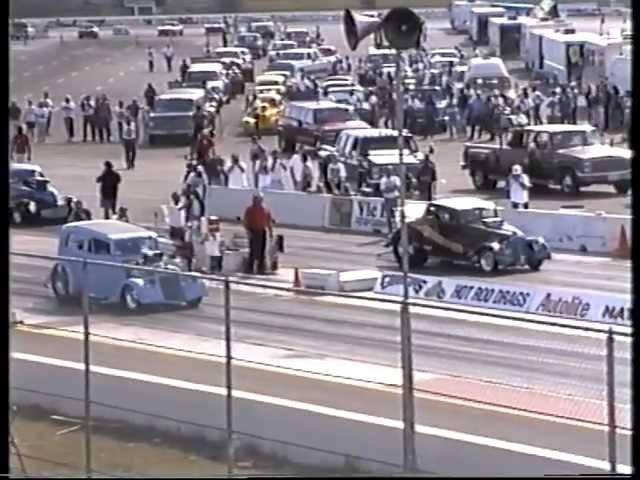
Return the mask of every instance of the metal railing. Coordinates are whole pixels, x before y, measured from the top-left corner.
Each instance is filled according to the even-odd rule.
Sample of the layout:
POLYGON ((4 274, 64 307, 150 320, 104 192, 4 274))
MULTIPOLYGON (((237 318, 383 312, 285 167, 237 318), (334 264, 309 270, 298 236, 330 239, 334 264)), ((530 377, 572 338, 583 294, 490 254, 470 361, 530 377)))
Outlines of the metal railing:
MULTIPOLYGON (((617 432, 630 430, 631 407, 626 396, 630 386, 619 390, 626 380, 626 370, 631 368, 631 361, 618 346, 618 342, 629 340, 632 329, 616 328, 595 324, 591 327, 576 327, 528 315, 521 319, 505 312, 481 313, 496 320, 508 320, 514 324, 543 326, 589 336, 585 344, 574 345, 571 339, 565 345, 553 338, 537 344, 536 334, 525 329, 521 339, 504 337, 508 348, 496 347, 496 358, 513 356, 515 373, 504 378, 500 374, 472 375, 455 361, 456 356, 471 355, 469 346, 474 344, 486 348, 501 339, 492 338, 493 333, 475 324, 459 332, 439 329, 431 313, 424 313, 425 304, 409 300, 409 315, 413 315, 414 354, 421 354, 426 367, 414 363, 414 370, 447 377, 447 385, 417 383, 411 393, 465 401, 480 405, 499 406, 510 410, 572 420, 599 426, 607 431, 607 459, 612 473, 618 472, 617 432), (561 354, 560 364, 583 363, 582 370, 591 372, 598 380, 597 370, 602 369, 601 384, 586 387, 571 379, 558 379, 558 386, 540 385, 539 379, 519 365, 516 357, 532 352, 537 357, 527 360, 550 375, 563 369, 555 366, 561 354), (528 395, 544 395, 564 398, 582 396, 586 402, 558 401, 554 410, 544 410, 534 403, 528 406, 521 396, 511 403, 505 403, 502 391, 528 388, 528 395), (431 341, 441 342, 442 358, 434 354, 431 341), (468 388, 472 381, 479 388, 468 388)), ((344 340, 344 344, 377 341, 398 358, 397 338, 393 333, 394 326, 344 317, 325 315, 321 322, 311 315, 296 317, 296 322, 283 323, 279 320, 288 314, 278 306, 255 304, 268 292, 276 299, 294 296, 302 302, 313 302, 316 297, 329 295, 337 300, 367 302, 366 308, 394 308, 399 314, 402 301, 391 298, 373 298, 367 295, 317 291, 273 285, 258 281, 195 273, 173 273, 182 277, 196 278, 222 290, 221 308, 223 329, 220 336, 211 336, 223 344, 221 351, 193 350, 183 347, 118 337, 116 333, 100 331, 91 321, 97 310, 92 304, 89 288, 93 267, 133 268, 115 263, 12 251, 9 258, 50 269, 52 263, 80 264, 83 285, 79 312, 82 316, 83 398, 74 397, 74 401, 82 401, 84 408, 84 462, 86 475, 93 474, 91 433, 92 407, 103 403, 92 398, 91 374, 92 356, 92 339, 107 338, 130 344, 139 344, 204 354, 224 364, 225 406, 226 425, 218 427, 225 432, 227 472, 233 475, 236 462, 234 447, 238 436, 251 437, 252 432, 237 432, 233 423, 234 366, 258 366, 275 367, 284 372, 318 374, 317 370, 242 356, 234 352, 234 345, 247 345, 257 348, 276 348, 313 356, 319 354, 346 361, 362 361, 362 359, 301 344, 283 347, 263 339, 245 338, 240 342, 234 341, 234 330, 284 329, 302 337, 317 336, 320 340, 331 335, 340 336, 339 328, 350 328, 355 332, 344 340), (264 310, 264 318, 251 319, 264 310), (245 296, 250 304, 241 304, 245 296), (233 302, 233 295, 238 295, 238 302, 233 302)), ((32 280, 18 279, 10 283, 12 296, 46 296, 41 276, 32 280)), ((403 382, 359 378, 340 372, 321 372, 324 377, 353 380, 400 390, 403 382)), ((465 308, 431 302, 428 306, 429 311, 445 317, 468 312, 465 308)), ((37 322, 31 328, 79 331, 72 328, 37 322)), ((397 368, 398 364, 386 358, 382 360, 367 359, 365 363, 397 368)), ((135 270, 156 274, 166 274, 167 270, 135 265, 135 270)), ((379 458, 362 458, 373 464, 385 465, 379 458)), ((207 315, 194 310, 190 315, 207 320, 207 315)), ((335 454, 353 458, 349 453, 331 452, 335 454)), ((310 445, 296 445, 301 448, 318 449, 310 445)), ((38 392, 38 384, 30 389, 38 392)), ((23 315, 30 315, 28 307, 23 315)), ((109 405, 113 409, 125 407, 109 405)))

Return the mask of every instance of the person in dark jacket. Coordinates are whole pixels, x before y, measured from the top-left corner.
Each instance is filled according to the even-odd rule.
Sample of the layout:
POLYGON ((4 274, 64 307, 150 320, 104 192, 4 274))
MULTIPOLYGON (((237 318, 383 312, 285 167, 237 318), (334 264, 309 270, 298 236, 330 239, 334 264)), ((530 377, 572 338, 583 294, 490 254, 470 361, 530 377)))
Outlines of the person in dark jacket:
POLYGON ((425 101, 424 114, 424 139, 432 137, 436 132, 436 126, 437 108, 434 100, 431 95, 427 95, 425 101))
POLYGON ((100 143, 104 143, 105 138, 108 143, 111 141, 111 125, 113 117, 110 103, 106 95, 103 94, 100 98, 96 100, 96 122, 98 133, 100 143))
POLYGON ((155 100, 157 96, 157 92, 151 83, 149 83, 146 88, 144 92, 144 96, 147 107, 151 110, 154 110, 155 106, 155 100))
POLYGON ((429 147, 429 152, 425 155, 424 160, 417 173, 417 185, 421 201, 433 201, 433 185, 437 180, 436 167, 434 162, 432 161, 431 156, 433 153, 433 147, 429 147))
POLYGON ((96 183, 100 184, 100 205, 104 213, 104 219, 107 220, 111 218, 111 216, 116 214, 117 210, 117 201, 119 185, 121 182, 121 177, 114 169, 113 164, 109 161, 104 161, 104 169, 101 175, 96 178, 96 183))
POLYGON ((184 83, 186 79, 186 75, 189 69, 189 65, 186 59, 183 59, 181 64, 180 67, 180 78, 182 83, 184 83))
POLYGON ((81 200, 78 199, 74 201, 73 199, 67 198, 66 202, 68 209, 68 215, 66 221, 69 222, 87 221, 92 220, 92 216, 91 211, 85 208, 81 200))

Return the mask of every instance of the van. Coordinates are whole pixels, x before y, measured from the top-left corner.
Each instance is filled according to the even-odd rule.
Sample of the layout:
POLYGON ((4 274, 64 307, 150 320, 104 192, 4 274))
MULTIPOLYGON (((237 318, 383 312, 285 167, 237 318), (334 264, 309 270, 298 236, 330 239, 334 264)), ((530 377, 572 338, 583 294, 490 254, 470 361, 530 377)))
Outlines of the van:
POLYGON ((472 58, 469 62, 468 68, 465 75, 465 86, 472 89, 485 92, 497 90, 511 97, 515 96, 511 79, 507 69, 502 59, 497 57, 483 57, 481 58, 472 58))

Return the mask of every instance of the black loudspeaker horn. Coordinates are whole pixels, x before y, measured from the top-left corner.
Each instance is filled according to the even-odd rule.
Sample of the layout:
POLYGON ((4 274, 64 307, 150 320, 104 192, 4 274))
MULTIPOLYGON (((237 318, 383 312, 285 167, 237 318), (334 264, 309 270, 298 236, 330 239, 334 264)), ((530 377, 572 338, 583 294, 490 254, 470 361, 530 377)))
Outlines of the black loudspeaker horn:
POLYGON ((354 13, 350 10, 345 8, 344 17, 344 31, 347 38, 347 42, 352 51, 356 50, 359 43, 369 35, 382 31, 390 47, 399 50, 405 50, 419 47, 421 37, 423 21, 411 9, 404 7, 392 8, 382 19, 354 13))

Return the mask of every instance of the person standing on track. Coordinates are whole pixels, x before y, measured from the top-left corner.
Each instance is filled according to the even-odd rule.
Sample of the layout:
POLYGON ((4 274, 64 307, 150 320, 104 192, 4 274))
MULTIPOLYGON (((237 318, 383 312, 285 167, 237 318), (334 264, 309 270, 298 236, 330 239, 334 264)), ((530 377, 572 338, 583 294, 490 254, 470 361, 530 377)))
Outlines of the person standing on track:
POLYGON ((10 147, 10 160, 17 162, 31 162, 31 157, 32 153, 31 148, 31 143, 28 135, 24 134, 23 126, 17 124, 16 129, 16 133, 12 139, 10 147))
POLYGON ((35 110, 36 120, 36 139, 38 143, 44 143, 46 139, 46 135, 47 123, 49 116, 49 110, 47 105, 45 101, 40 101, 37 106, 35 110))
POLYGON ((206 128, 207 124, 208 116, 203 110, 201 105, 196 105, 196 108, 192 115, 193 131, 191 145, 191 156, 193 156, 197 142, 201 132, 206 128))
POLYGON ((153 111, 155 108, 155 100, 157 96, 157 92, 156 90, 151 83, 148 83, 148 84, 143 94, 145 99, 146 104, 149 109, 153 111))
POLYGON ((81 112, 83 117, 83 142, 86 143, 87 141, 87 130, 90 129, 91 139, 94 143, 96 140, 95 115, 95 104, 90 96, 86 95, 81 102, 80 107, 81 112))
POLYGON ((395 213, 397 208, 400 195, 401 182, 399 177, 393 173, 392 167, 385 167, 383 175, 380 181, 380 190, 383 196, 383 206, 388 226, 388 233, 390 237, 393 233, 395 222, 395 213))
POLYGON ((163 53, 165 60, 167 68, 167 72, 170 73, 172 72, 172 64, 175 53, 173 47, 169 44, 168 43, 164 49, 163 48, 163 53))
POLYGON ((49 95, 48 91, 43 91, 43 97, 42 101, 45 105, 47 109, 46 133, 47 138, 50 134, 50 128, 53 114, 54 106, 53 102, 49 95))
POLYGON ((123 140, 123 131, 125 119, 127 117, 127 113, 125 109, 124 102, 123 100, 119 100, 115 109, 115 117, 117 125, 118 138, 119 142, 123 140))
POLYGON ((111 124, 113 117, 110 104, 107 97, 104 93, 96 102, 96 112, 95 112, 99 138, 100 143, 104 143, 105 138, 107 143, 111 142, 111 124))
POLYGON ((23 114, 23 121, 25 124, 27 130, 27 134, 32 142, 35 138, 36 114, 36 109, 33 104, 32 100, 27 100, 27 104, 25 110, 23 114))
POLYGON ((182 83, 184 83, 185 82, 187 73, 189 69, 189 65, 186 59, 183 59, 181 64, 180 67, 180 78, 182 83))
POLYGON ((125 166, 127 170, 131 170, 135 168, 135 163, 137 151, 137 145, 136 138, 137 140, 136 125, 128 115, 124 122, 122 134, 122 139, 125 157, 125 166))
POLYGON ((100 184, 100 206, 103 210, 105 220, 111 219, 111 216, 116 214, 117 210, 117 201, 119 184, 121 183, 121 176, 114 170, 113 165, 110 161, 104 161, 104 169, 101 175, 96 178, 96 183, 100 184))
POLYGON ((151 46, 147 46, 147 55, 148 69, 149 73, 153 73, 154 71, 154 64, 155 66, 154 59, 154 55, 155 57, 154 51, 151 46))
POLYGON ((22 114, 22 110, 18 105, 16 101, 11 101, 10 105, 9 106, 9 120, 12 125, 16 126, 20 124, 20 122, 22 114))
POLYGON ((134 124, 135 128, 135 133, 137 142, 141 138, 140 133, 140 126, 139 122, 140 114, 140 106, 134 97, 129 105, 127 105, 126 110, 128 114, 131 118, 134 124))
POLYGON ((261 275, 265 273, 265 256, 267 232, 271 240, 273 236, 272 220, 270 212, 263 204, 263 196, 259 193, 253 194, 252 205, 245 210, 243 223, 246 230, 249 242, 249 256, 246 267, 245 273, 250 274, 254 274, 254 266, 257 266, 257 273, 261 275))
POLYGON ((65 99, 60 108, 61 108, 63 115, 65 128, 67 133, 67 142, 73 142, 74 136, 75 109, 76 107, 70 95, 66 95, 65 99))

